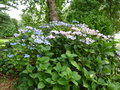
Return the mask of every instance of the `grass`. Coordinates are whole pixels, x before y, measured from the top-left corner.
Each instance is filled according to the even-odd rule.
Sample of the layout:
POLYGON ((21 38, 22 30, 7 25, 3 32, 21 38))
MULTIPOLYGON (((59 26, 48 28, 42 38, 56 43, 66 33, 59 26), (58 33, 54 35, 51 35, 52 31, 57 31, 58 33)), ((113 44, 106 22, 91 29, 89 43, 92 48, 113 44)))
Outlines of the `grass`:
POLYGON ((9 38, 5 39, 0 39, 0 47, 5 45, 5 43, 10 41, 11 39, 12 38, 9 38))

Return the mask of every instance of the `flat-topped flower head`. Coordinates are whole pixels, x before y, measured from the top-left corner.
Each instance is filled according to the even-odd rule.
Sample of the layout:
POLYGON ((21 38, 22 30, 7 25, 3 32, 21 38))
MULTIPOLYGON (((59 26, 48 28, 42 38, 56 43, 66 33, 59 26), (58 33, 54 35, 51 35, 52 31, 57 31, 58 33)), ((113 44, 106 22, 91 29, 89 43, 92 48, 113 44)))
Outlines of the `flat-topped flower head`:
POLYGON ((15 45, 18 43, 10 43, 10 45, 14 46, 15 45))
POLYGON ((14 35, 15 37, 19 37, 21 35, 16 33, 14 35))
POLYGON ((27 58, 31 56, 28 54, 24 54, 24 58, 27 58))
POLYGON ((7 57, 11 58, 12 57, 16 55, 7 55, 7 57))
POLYGON ((23 42, 22 46, 26 46, 25 42, 24 44, 23 42))
POLYGON ((34 39, 34 42, 39 44, 43 43, 43 40, 36 38, 38 39, 34 39))
POLYGON ((35 34, 40 35, 44 34, 43 33, 41 30, 37 30, 36 32, 35 30, 35 34))
POLYGON ((26 26, 27 29, 32 29, 34 28, 30 26, 26 26))
POLYGON ((49 39, 54 39, 56 37, 52 35, 50 35, 46 37, 49 39))

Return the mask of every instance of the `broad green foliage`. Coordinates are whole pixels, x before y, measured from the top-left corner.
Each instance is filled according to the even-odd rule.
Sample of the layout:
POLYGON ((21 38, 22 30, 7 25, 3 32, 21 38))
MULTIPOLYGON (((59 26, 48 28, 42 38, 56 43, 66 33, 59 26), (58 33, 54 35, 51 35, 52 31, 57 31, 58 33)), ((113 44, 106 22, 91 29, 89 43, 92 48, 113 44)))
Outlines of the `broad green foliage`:
POLYGON ((115 46, 116 42, 114 41, 113 40, 111 36, 106 36, 100 33, 96 30, 92 30, 87 27, 86 25, 78 24, 69 24, 61 22, 54 22, 50 24, 46 24, 45 26, 40 26, 41 30, 30 27, 29 28, 28 26, 26 30, 19 30, 19 34, 14 34, 16 38, 11 41, 11 42, 6 44, 6 47, 1 51, 3 52, 0 59, 0 69, 2 73, 4 73, 11 74, 9 73, 16 74, 16 71, 19 76, 19 80, 14 87, 20 90, 32 90, 36 89, 51 90, 101 90, 119 90, 120 88, 120 81, 119 83, 120 77, 119 73, 117 70, 119 61, 117 57, 115 52, 116 50, 115 46))
MULTIPOLYGON (((25 26, 29 26, 27 25, 34 27, 38 27, 39 25, 39 24, 43 23, 41 24, 46 23, 50 22, 49 21, 49 9, 47 4, 47 0, 20 0, 21 4, 26 5, 27 3, 27 8, 23 10, 24 13, 20 16, 22 16, 22 20, 25 25, 25 26)), ((61 21, 62 19, 61 20, 62 17, 62 12, 61 14, 62 10, 69 1, 70 0, 54 0, 56 1, 57 11, 61 21)))
POLYGON ((86 24, 91 28, 99 30, 100 32, 106 35, 110 35, 115 33, 115 32, 120 30, 119 26, 120 24, 118 20, 119 19, 119 15, 118 11, 120 10, 119 6, 119 2, 118 0, 114 0, 110 2, 109 0, 74 0, 70 3, 72 4, 67 8, 66 9, 64 12, 63 16, 63 20, 68 21, 66 22, 71 22, 77 20, 81 23, 85 23, 86 24), (101 1, 103 2, 100 2, 101 1))
POLYGON ((17 30, 16 31, 16 26, 15 25, 11 19, 6 13, 0 12, 0 37, 11 37, 17 30))

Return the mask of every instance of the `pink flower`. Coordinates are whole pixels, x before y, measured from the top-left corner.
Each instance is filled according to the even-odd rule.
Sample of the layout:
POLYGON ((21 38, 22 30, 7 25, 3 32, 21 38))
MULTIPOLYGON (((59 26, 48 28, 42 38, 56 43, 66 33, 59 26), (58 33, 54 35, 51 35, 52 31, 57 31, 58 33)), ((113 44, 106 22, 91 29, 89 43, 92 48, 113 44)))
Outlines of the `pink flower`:
POLYGON ((21 35, 16 33, 14 35, 15 37, 19 37, 21 35))
POLYGON ((56 37, 52 35, 49 35, 48 38, 50 39, 54 39, 56 37))

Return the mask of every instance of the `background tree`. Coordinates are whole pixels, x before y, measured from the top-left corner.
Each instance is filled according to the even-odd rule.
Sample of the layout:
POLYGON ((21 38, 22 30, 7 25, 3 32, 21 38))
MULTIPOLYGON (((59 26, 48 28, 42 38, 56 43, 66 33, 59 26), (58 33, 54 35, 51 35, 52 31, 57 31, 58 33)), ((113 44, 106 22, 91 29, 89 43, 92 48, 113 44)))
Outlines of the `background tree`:
POLYGON ((47 0, 47 2, 49 9, 49 17, 50 21, 58 21, 59 19, 58 13, 57 13, 55 0, 47 0))
POLYGON ((1 38, 5 37, 3 38, 7 37, 11 37, 16 31, 17 33, 16 27, 9 15, 5 13, 1 12, 0 13, 0 38, 3 37, 1 38))
POLYGON ((67 8, 66 9, 64 12, 64 13, 63 17, 65 18, 64 21, 71 22, 71 24, 73 20, 76 20, 80 22, 80 23, 84 23, 88 25, 90 28, 97 29, 102 33, 107 34, 114 34, 115 32, 120 30, 119 26, 120 24, 119 20, 118 22, 119 16, 118 12, 120 9, 119 4, 120 4, 118 0, 72 0, 71 5, 67 8))
POLYGON ((37 26, 38 28, 39 24, 43 23, 41 24, 45 23, 49 23, 49 21, 56 20, 62 20, 62 10, 64 7, 69 1, 70 0, 30 0, 32 1, 24 0, 19 1, 22 3, 20 4, 23 4, 27 6, 27 8, 22 11, 25 12, 21 15, 22 17, 22 19, 25 24, 26 26, 26 24, 31 26, 37 26), (27 24, 27 21, 32 22, 27 24), (23 18, 25 17, 27 16, 27 18, 23 18), (32 23, 34 24, 32 25, 31 23, 32 23), (54 20, 53 18, 54 16, 54 20))
POLYGON ((11 7, 13 8, 17 8, 16 5, 18 4, 16 0, 0 0, 0 6, 1 4, 0 11, 7 10, 11 7))

